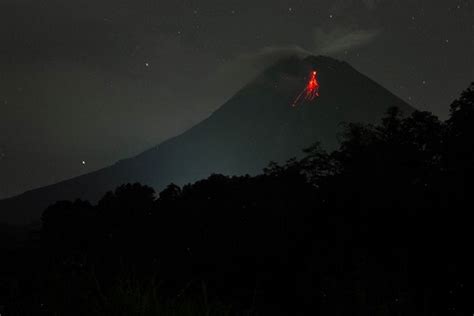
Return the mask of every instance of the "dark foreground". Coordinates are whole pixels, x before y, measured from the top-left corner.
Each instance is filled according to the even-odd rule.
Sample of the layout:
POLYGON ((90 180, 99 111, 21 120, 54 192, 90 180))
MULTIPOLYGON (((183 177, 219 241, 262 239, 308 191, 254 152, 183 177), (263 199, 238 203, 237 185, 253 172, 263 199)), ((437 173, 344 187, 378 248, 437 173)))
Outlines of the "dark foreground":
POLYGON ((450 118, 444 123, 428 112, 416 112, 405 118, 392 108, 379 126, 348 124, 338 150, 329 154, 316 145, 306 151, 304 158, 281 165, 272 164, 259 176, 228 177, 217 175, 182 188, 171 185, 156 197, 151 188, 137 184, 126 184, 107 194, 95 206, 85 201, 58 202, 43 212, 41 229, 1 227, 0 298, 0 315, 353 315, 472 315, 474 311, 472 220, 474 176, 474 92, 473 85, 452 105, 450 118))

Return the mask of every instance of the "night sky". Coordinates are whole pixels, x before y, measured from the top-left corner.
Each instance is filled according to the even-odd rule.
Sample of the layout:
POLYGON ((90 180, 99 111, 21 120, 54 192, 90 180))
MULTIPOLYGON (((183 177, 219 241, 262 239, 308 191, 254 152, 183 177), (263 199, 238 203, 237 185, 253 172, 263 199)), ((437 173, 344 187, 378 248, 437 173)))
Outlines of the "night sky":
POLYGON ((329 55, 346 61, 417 108, 431 111, 445 119, 452 100, 474 80, 474 6, 471 0, 299 0, 287 1, 265 0, 202 0, 103 0, 97 1, 75 0, 1 0, 0 8, 0 198, 92 171, 140 152, 171 136, 181 132, 205 118, 258 72, 281 56, 307 53, 329 55))

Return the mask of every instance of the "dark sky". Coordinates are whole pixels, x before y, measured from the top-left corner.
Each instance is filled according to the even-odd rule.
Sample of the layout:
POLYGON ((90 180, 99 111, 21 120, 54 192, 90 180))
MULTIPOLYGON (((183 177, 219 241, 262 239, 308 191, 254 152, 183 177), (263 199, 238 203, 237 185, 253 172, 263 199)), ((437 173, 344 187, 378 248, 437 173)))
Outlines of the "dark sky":
POLYGON ((91 171, 138 153, 191 126, 206 117, 236 90, 258 72, 280 56, 296 52, 329 55, 346 61, 419 109, 432 111, 443 119, 447 117, 449 103, 474 79, 474 8, 472 0, 287 0, 225 0, 97 0, 1 0, 0 5, 0 197, 6 197, 33 188, 91 171))

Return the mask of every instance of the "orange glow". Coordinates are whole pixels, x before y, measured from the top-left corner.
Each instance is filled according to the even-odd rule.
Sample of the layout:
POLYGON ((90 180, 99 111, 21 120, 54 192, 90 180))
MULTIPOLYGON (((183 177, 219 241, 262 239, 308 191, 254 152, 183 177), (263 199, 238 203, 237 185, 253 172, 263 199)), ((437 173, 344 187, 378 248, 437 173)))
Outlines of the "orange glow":
POLYGON ((306 101, 312 101, 317 97, 319 97, 319 88, 320 86, 317 77, 317 71, 313 71, 311 74, 310 79, 303 91, 298 95, 292 105, 292 107, 296 107, 297 105, 301 100, 306 101))

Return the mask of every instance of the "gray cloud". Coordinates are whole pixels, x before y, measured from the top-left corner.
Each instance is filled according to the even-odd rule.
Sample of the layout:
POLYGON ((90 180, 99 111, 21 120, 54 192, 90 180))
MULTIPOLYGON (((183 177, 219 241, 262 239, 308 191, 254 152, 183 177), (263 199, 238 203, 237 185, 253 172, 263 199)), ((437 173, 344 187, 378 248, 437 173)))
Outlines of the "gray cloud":
POLYGON ((315 51, 321 54, 336 54, 341 52, 347 50, 367 44, 377 37, 380 34, 381 30, 377 29, 355 29, 338 27, 338 28, 327 31, 322 28, 316 28, 314 32, 315 47, 315 51))
POLYGON ((292 46, 272 46, 266 47, 254 53, 244 54, 237 57, 229 63, 224 66, 218 71, 224 73, 232 73, 238 77, 242 74, 245 77, 244 82, 249 82, 249 77, 253 77, 257 75, 262 71, 279 60, 292 56, 304 57, 314 53, 300 46, 294 45, 292 46))
POLYGON ((212 104, 212 109, 217 106, 221 105, 227 99, 231 96, 239 89, 257 76, 265 69, 282 59, 292 56, 304 57, 315 53, 296 45, 283 47, 274 46, 266 47, 254 53, 241 54, 220 67, 206 80, 202 82, 203 86, 200 90, 204 92, 203 94, 208 105, 212 104), (212 91, 209 91, 209 87, 212 87, 212 91))

